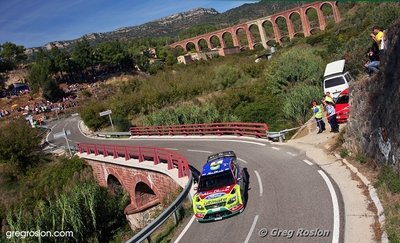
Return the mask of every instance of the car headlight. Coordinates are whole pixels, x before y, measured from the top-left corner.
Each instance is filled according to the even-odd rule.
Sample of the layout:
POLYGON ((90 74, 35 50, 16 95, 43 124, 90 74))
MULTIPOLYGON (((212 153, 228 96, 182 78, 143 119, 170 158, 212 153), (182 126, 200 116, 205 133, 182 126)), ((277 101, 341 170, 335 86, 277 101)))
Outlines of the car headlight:
POLYGON ((237 195, 235 195, 235 196, 231 198, 228 200, 228 204, 230 204, 234 203, 237 199, 237 195))
POLYGON ((196 204, 196 208, 199 210, 204 210, 204 207, 199 204, 196 204))

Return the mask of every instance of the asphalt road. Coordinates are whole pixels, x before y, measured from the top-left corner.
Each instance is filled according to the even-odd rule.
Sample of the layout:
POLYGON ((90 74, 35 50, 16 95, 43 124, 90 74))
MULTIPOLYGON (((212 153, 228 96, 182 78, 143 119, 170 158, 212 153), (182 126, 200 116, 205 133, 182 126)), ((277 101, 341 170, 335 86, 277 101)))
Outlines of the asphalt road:
POLYGON ((317 242, 343 242, 343 231, 344 227, 343 214, 343 204, 340 192, 333 180, 329 178, 319 166, 305 156, 304 152, 285 146, 278 146, 262 140, 224 138, 218 139, 135 139, 128 140, 114 139, 94 139, 83 136, 78 128, 79 117, 71 117, 48 125, 52 130, 48 137, 48 142, 59 145, 66 145, 65 138, 53 139, 53 134, 60 132, 64 129, 70 130, 69 141, 73 145, 78 142, 133 145, 164 147, 175 150, 186 157, 191 165, 200 171, 208 155, 225 150, 233 150, 237 155, 240 165, 248 171, 249 179, 248 202, 243 213, 224 220, 208 223, 200 223, 190 220, 185 228, 176 234, 179 242, 317 242), (264 237, 259 236, 259 232, 264 233, 267 228, 268 234, 264 237), (309 236, 315 232, 316 236, 309 236))

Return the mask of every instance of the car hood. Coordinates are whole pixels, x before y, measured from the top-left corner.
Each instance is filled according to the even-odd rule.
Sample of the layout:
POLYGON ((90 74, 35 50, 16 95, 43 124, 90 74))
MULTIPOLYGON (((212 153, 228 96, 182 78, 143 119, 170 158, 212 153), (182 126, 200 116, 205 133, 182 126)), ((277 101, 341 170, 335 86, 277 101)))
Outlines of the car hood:
POLYGON ((205 199, 208 200, 217 198, 222 197, 231 192, 235 185, 236 184, 231 184, 233 185, 225 186, 220 188, 207 191, 202 191, 197 193, 201 200, 205 199))

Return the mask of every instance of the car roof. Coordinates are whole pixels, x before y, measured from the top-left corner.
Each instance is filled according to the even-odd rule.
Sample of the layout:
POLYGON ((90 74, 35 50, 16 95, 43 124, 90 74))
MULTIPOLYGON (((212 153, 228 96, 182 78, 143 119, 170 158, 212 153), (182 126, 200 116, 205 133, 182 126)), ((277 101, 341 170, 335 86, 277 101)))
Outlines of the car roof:
POLYGON ((325 70, 324 77, 326 77, 334 74, 343 73, 345 65, 345 59, 341 59, 343 60, 340 60, 333 62, 327 64, 325 70))
POLYGON ((220 173, 225 171, 230 170, 230 166, 231 162, 236 158, 234 157, 228 156, 230 157, 215 158, 217 159, 207 161, 207 163, 203 166, 203 170, 202 171, 201 176, 203 176, 220 173))

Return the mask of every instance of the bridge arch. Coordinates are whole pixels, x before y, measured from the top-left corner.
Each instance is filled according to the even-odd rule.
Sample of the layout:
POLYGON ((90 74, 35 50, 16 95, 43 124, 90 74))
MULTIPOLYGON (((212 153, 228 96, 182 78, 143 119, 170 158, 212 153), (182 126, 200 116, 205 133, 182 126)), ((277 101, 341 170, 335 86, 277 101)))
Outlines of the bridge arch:
POLYGON ((222 38, 223 46, 228 47, 226 48, 230 48, 234 47, 233 36, 231 32, 229 31, 225 31, 224 33, 223 31, 222 38))
POLYGON ((235 29, 235 34, 237 38, 238 44, 238 46, 243 47, 249 47, 249 43, 247 33, 246 34, 246 29, 243 27, 239 27, 235 29))
MULTIPOLYGON (((305 11, 306 17, 308 21, 310 28, 310 33, 313 34, 319 31, 319 30, 323 30, 325 27, 326 26, 322 26, 321 19, 321 15, 319 12, 319 8, 317 8, 314 6, 310 6, 305 9, 305 11)), ((322 17, 323 19, 323 16, 322 17)))
POLYGON ((107 187, 112 193, 117 194, 122 193, 123 189, 124 190, 122 185, 121 180, 118 179, 117 176, 116 176, 111 173, 109 174, 108 175, 106 180, 107 182, 107 187))
POLYGON ((276 24, 278 28, 277 27, 279 34, 279 40, 281 43, 283 39, 284 40, 286 41, 290 38, 285 38, 290 36, 289 31, 288 19, 285 17, 287 16, 279 15, 275 18, 275 24, 276 24))
POLYGON ((303 25, 301 15, 298 11, 292 11, 288 16, 293 27, 293 37, 300 33, 304 33, 303 29, 303 25))
POLYGON ((154 205, 159 203, 160 201, 158 197, 154 191, 149 185, 142 181, 139 181, 136 185, 134 189, 135 200, 137 208, 140 209, 146 207, 147 210, 149 205, 149 204, 154 205))
POLYGON ((211 47, 210 49, 207 41, 205 38, 200 38, 197 43, 197 45, 200 51, 211 49, 211 47))
POLYGON ((211 49, 216 48, 222 47, 222 46, 221 42, 222 44, 220 37, 217 35, 211 35, 209 38, 209 42, 211 46, 211 49))
POLYGON ((320 8, 319 8, 325 21, 327 26, 329 25, 333 25, 335 22, 336 21, 334 11, 335 7, 332 3, 328 2, 323 2, 322 4, 321 2, 320 8))
POLYGON ((275 37, 273 25, 272 21, 268 19, 262 22, 262 26, 264 29, 266 35, 267 41, 268 43, 268 40, 274 39, 275 37))
POLYGON ((258 46, 258 44, 262 44, 261 32, 258 25, 255 23, 248 25, 248 30, 250 34, 254 44, 253 47, 258 46))
POLYGON ((183 52, 187 51, 185 50, 187 49, 180 44, 178 44, 173 47, 175 50, 179 50, 181 52, 182 51, 183 52))
POLYGON ((195 42, 190 41, 186 43, 185 47, 186 51, 190 52, 191 51, 196 51, 197 47, 196 49, 196 45, 195 42))

